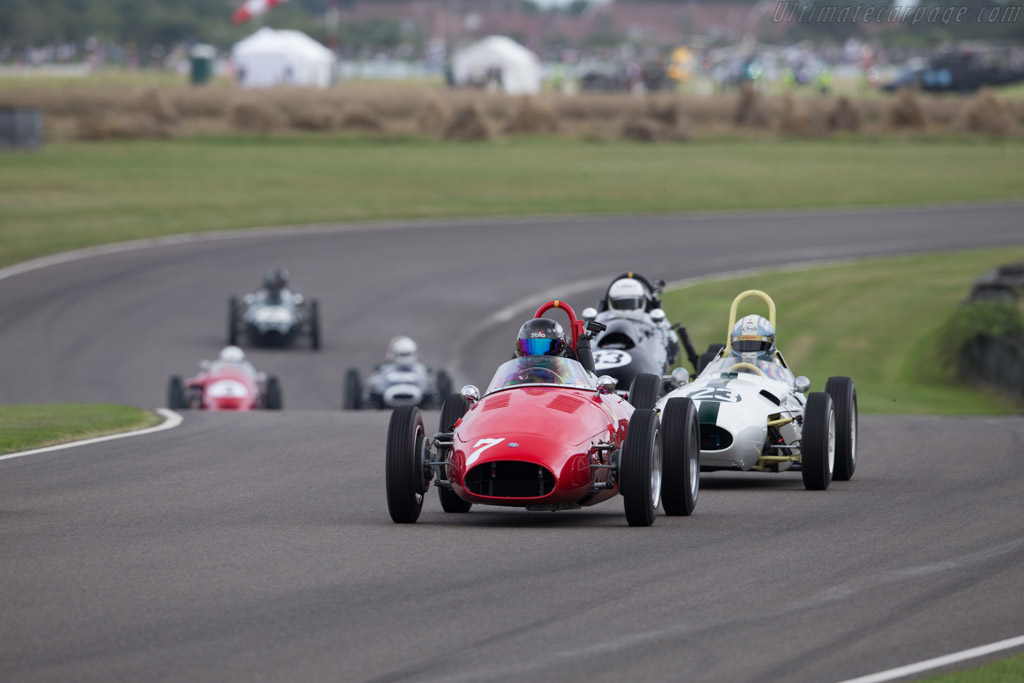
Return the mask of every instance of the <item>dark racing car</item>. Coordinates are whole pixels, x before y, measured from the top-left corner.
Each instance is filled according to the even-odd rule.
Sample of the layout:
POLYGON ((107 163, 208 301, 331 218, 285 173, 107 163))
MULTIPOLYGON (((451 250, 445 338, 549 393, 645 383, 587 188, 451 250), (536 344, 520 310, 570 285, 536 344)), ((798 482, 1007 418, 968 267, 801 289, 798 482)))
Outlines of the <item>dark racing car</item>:
POLYGON ((317 299, 307 300, 302 294, 289 288, 287 271, 276 267, 268 273, 261 288, 241 298, 233 296, 229 300, 228 323, 228 344, 237 346, 243 336, 253 345, 264 346, 286 346, 301 337, 307 337, 313 350, 319 350, 321 345, 319 306, 317 299))

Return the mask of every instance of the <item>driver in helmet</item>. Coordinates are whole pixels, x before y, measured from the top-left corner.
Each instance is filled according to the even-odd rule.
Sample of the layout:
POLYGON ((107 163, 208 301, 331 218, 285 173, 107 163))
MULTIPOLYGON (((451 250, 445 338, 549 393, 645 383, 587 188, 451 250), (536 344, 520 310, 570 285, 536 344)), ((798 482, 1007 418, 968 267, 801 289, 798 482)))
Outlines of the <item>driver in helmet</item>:
POLYGON ((515 358, 528 358, 532 361, 529 367, 521 368, 509 379, 519 383, 560 383, 568 380, 563 365, 546 360, 555 357, 577 360, 571 344, 566 338, 562 325, 551 318, 535 318, 527 321, 522 325, 517 335, 515 358))
POLYGON ((613 282, 608 289, 606 304, 608 313, 604 314, 598 320, 617 317, 640 321, 652 326, 660 328, 664 336, 670 365, 674 363, 678 355, 680 342, 677 332, 664 317, 660 322, 655 322, 649 312, 661 307, 661 303, 654 294, 638 279, 631 277, 623 277, 613 282))
POLYGON ((773 325, 761 315, 748 315, 736 322, 730 335, 731 354, 709 365, 713 372, 724 372, 737 363, 748 363, 762 370, 768 378, 792 383, 794 379, 793 375, 779 360, 775 342, 776 334, 773 325))
POLYGON ((279 267, 269 269, 265 276, 258 294, 264 301, 270 304, 280 304, 282 300, 291 296, 291 291, 289 287, 290 276, 287 270, 279 267))
POLYGON ((386 353, 386 362, 402 366, 410 366, 415 365, 418 361, 418 347, 415 341, 409 337, 400 335, 395 337, 389 342, 386 353))
MULTIPOLYGON (((254 375, 258 374, 252 363, 246 360, 244 351, 238 346, 230 345, 223 348, 218 355, 217 363, 223 366, 235 367, 248 373, 254 375)), ((205 368, 208 364, 205 360, 200 366, 205 368)))
POLYGON ((616 281, 609 287, 607 301, 608 310, 613 311, 620 316, 636 319, 642 319, 647 311, 650 303, 650 298, 645 287, 640 281, 630 278, 623 278, 616 281))

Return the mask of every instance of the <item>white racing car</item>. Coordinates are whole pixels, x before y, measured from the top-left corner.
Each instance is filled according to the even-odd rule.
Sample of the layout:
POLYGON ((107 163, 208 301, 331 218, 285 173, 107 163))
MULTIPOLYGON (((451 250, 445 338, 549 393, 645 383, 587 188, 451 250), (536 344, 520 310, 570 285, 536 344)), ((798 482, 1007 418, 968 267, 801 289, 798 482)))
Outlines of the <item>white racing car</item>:
POLYGON ((775 304, 767 294, 758 290, 748 290, 737 296, 731 305, 728 340, 725 347, 692 382, 686 383, 685 371, 675 370, 674 378, 680 385, 659 400, 656 407, 664 422, 676 413, 666 408, 676 397, 688 397, 696 403, 699 423, 701 471, 728 470, 773 472, 801 470, 805 487, 810 490, 825 490, 832 480, 850 480, 856 467, 858 415, 856 390, 850 377, 830 377, 823 392, 807 393, 811 383, 805 376, 794 377, 781 354, 775 348, 775 304), (769 307, 769 320, 758 316, 748 316, 737 322, 737 310, 741 301, 750 297, 761 298, 769 307))

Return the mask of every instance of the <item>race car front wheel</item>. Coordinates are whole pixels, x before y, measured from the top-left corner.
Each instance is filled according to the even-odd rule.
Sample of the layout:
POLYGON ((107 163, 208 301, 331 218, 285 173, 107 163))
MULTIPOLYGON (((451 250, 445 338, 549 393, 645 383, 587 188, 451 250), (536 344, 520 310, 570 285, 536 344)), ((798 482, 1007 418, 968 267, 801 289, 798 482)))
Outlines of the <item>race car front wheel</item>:
POLYGON ((803 482, 807 490, 826 490, 831 481, 835 464, 836 446, 836 413, 831 397, 826 392, 810 393, 805 409, 801 449, 802 455, 801 459, 803 482))
POLYGON ((188 408, 188 403, 185 394, 183 382, 180 376, 175 375, 170 378, 168 388, 168 398, 167 402, 168 408, 175 410, 188 408))
POLYGON ((658 417, 653 409, 642 409, 634 412, 629 422, 626 440, 621 454, 618 477, 624 501, 624 507, 627 521, 630 526, 652 526, 661 498, 662 472, 662 440, 658 417))
POLYGON ((638 409, 649 409, 653 408, 657 401, 661 390, 662 381, 660 376, 648 373, 643 373, 636 375, 630 386, 628 398, 631 405, 638 409))
MULTIPOLYGON (((441 414, 438 431, 444 433, 451 432, 456 422, 463 417, 468 410, 468 402, 463 396, 456 394, 449 394, 444 400, 441 410, 441 414)), ((443 510, 447 513, 466 513, 471 509, 472 503, 462 500, 452 489, 438 485, 437 489, 443 510)), ((446 461, 450 456, 450 449, 443 449, 446 461)), ((442 468, 442 474, 448 468, 442 468)))
POLYGON ((828 379, 824 391, 832 397, 836 416, 836 450, 833 480, 840 481, 847 481, 851 479, 856 467, 857 445, 858 409, 856 390, 853 382, 849 377, 837 376, 828 379))
POLYGON ((265 399, 265 408, 269 410, 281 410, 283 407, 283 399, 282 392, 279 380, 276 376, 272 376, 267 379, 265 399))
POLYGON ((319 304, 317 299, 312 299, 310 306, 310 329, 311 345, 314 350, 319 350, 321 347, 321 334, 319 310, 319 304))
POLYGON ((691 398, 669 398, 661 417, 663 444, 662 502, 665 511, 668 516, 690 515, 695 508, 699 491, 699 467, 700 443, 697 410, 691 398))
POLYGON ((362 390, 360 377, 357 369, 351 368, 346 373, 343 389, 343 401, 342 408, 345 410, 360 410, 362 407, 362 390))
POLYGON ((395 523, 414 523, 420 515, 426 490, 429 485, 423 470, 423 461, 425 436, 422 415, 416 406, 401 406, 393 412, 389 423, 386 452, 386 491, 389 514, 395 523))

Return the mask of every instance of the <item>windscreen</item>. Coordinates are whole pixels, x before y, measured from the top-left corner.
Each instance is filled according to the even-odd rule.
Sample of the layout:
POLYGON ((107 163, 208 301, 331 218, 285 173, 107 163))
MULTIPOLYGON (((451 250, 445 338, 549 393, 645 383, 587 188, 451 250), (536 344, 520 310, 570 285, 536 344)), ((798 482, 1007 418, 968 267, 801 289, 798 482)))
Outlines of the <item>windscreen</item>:
POLYGON ((540 356, 529 356, 514 359, 499 366, 487 389, 488 393, 511 387, 536 385, 565 386, 587 389, 597 389, 596 380, 576 361, 560 357, 540 356))

